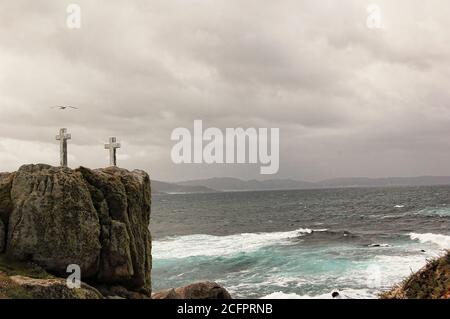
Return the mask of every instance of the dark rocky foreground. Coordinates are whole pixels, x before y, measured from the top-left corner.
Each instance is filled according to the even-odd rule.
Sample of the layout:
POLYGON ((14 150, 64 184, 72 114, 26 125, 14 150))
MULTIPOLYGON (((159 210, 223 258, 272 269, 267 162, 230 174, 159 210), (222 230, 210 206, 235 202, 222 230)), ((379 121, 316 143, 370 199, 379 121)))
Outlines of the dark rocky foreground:
POLYGON ((391 290, 382 294, 380 297, 383 299, 450 299, 450 250, 445 256, 429 261, 425 267, 413 274, 391 290))
MULTIPOLYGON (((76 170, 39 164, 22 166, 16 173, 0 173, 0 298, 151 298, 151 237, 149 229, 151 205, 151 190, 149 175, 141 170, 129 171, 115 167, 93 170, 82 167, 76 170), (67 267, 72 264, 80 265, 82 285, 80 289, 71 289, 66 285, 67 267)), ((217 285, 196 284, 179 297, 187 298, 203 296, 210 297, 217 291, 217 285)), ((228 297, 219 293, 217 297, 228 297)))
MULTIPOLYGON (((131 172, 115 167, 93 170, 82 167, 75 170, 39 164, 23 166, 15 173, 0 173, 0 298, 66 298, 87 299, 120 298, 187 299, 230 299, 230 295, 223 287, 213 282, 198 283, 151 294, 151 237, 149 229, 151 206, 151 194, 150 179, 147 173, 137 170, 131 172), (82 285, 80 289, 70 289, 67 285, 67 266, 73 264, 80 265, 82 285)), ((380 298, 395 299, 450 299, 450 252, 443 257, 431 261, 422 269, 391 290, 382 294, 380 298)))
POLYGON ((155 293, 152 295, 152 299, 231 299, 231 296, 225 288, 214 282, 204 282, 200 283, 197 283, 186 286, 155 293))

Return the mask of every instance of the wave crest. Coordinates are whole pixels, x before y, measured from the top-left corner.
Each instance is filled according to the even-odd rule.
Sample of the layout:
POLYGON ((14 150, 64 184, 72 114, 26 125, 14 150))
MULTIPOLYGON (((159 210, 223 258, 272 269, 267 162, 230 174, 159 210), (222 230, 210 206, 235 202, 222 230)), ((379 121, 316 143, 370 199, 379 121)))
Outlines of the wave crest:
POLYGON ((432 243, 438 245, 440 248, 445 249, 450 249, 450 236, 440 234, 426 233, 422 234, 416 233, 410 233, 409 235, 412 240, 417 240, 422 243, 432 243))
POLYGON ((242 252, 251 252, 266 246, 270 246, 275 244, 280 245, 288 245, 293 243, 289 240, 316 232, 327 231, 324 229, 316 230, 305 228, 301 228, 293 231, 283 232, 259 233, 246 233, 223 236, 217 236, 201 234, 197 235, 191 235, 175 237, 170 237, 153 242, 153 257, 159 259, 169 259, 184 258, 198 256, 219 256, 230 255, 242 252))

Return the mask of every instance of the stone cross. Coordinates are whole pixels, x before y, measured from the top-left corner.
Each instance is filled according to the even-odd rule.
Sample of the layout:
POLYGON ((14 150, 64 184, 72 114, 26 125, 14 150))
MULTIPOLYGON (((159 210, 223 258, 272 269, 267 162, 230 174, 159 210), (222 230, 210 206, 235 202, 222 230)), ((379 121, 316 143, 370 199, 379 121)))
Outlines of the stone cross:
POLYGON ((109 144, 105 144, 105 149, 109 149, 110 155, 110 166, 117 166, 116 152, 116 148, 117 149, 121 147, 121 143, 117 143, 116 137, 110 137, 109 140, 109 144))
POLYGON ((67 140, 71 140, 71 134, 68 134, 66 128, 61 128, 60 131, 59 135, 56 136, 56 140, 60 140, 60 166, 65 167, 67 167, 68 163, 67 148, 67 140))

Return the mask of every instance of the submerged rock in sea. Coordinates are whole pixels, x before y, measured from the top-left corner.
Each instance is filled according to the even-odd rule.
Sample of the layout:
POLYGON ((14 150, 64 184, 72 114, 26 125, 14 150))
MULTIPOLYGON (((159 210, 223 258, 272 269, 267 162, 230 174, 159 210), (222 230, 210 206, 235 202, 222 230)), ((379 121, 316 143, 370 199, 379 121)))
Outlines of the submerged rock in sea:
POLYGON ((96 284, 121 285, 128 289, 151 294, 151 238, 149 230, 151 193, 149 176, 143 171, 129 171, 114 167, 96 170, 81 168, 76 170, 40 164, 23 166, 14 174, 0 174, 0 217, 6 236, 0 236, 0 247, 5 246, 7 255, 16 260, 35 263, 54 275, 66 275, 67 265, 76 264, 80 266, 82 280, 96 284))
POLYGON ((152 299, 232 299, 230 294, 225 288, 218 284, 214 282, 202 282, 196 283, 190 285, 168 290, 163 291, 152 294, 152 299))

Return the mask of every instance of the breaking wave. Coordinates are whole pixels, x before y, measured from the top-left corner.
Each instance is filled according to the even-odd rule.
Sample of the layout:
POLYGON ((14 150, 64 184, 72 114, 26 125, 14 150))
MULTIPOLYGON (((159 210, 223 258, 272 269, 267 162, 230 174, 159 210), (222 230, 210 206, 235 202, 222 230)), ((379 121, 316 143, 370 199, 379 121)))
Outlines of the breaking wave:
POLYGON ((307 234, 311 234, 315 232, 323 232, 327 229, 320 229, 316 230, 305 228, 301 228, 293 231, 281 232, 253 233, 246 233, 224 236, 216 236, 203 234, 171 237, 159 240, 153 242, 153 256, 158 259, 165 259, 184 258, 198 256, 224 256, 234 254, 240 252, 251 252, 266 246, 277 245, 288 245, 293 243, 291 240, 307 234))
POLYGON ((442 249, 450 249, 450 236, 439 234, 427 233, 423 234, 415 233, 410 233, 409 235, 412 240, 417 240, 422 243, 432 243, 438 246, 442 249))
MULTIPOLYGON (((281 291, 277 291, 279 292, 274 292, 265 296, 264 296, 259 299, 333 299, 331 290, 329 293, 324 294, 312 295, 301 295, 294 293, 285 293, 281 291)), ((339 291, 340 297, 343 299, 373 299, 375 296, 366 289, 348 289, 343 291, 339 291)))

